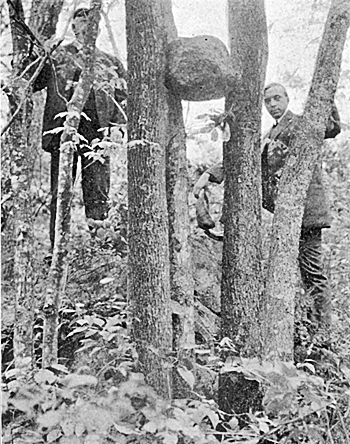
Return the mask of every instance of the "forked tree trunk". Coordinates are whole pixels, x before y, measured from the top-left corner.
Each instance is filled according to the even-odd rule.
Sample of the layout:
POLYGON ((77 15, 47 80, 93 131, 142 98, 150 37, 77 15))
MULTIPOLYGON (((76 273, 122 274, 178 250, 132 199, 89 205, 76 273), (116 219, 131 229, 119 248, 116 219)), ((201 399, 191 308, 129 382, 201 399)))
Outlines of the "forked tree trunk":
POLYGON ((172 344, 170 297, 168 217, 166 195, 165 168, 165 154, 167 141, 168 117, 167 92, 164 85, 166 42, 166 31, 163 18, 163 0, 126 0, 126 18, 128 61, 128 88, 129 92, 128 107, 128 132, 129 136, 128 155, 128 206, 129 226, 128 237, 129 249, 128 290, 132 311, 132 333, 135 341, 141 368, 146 377, 146 381, 165 397, 171 397, 171 372, 168 356, 171 352, 172 344))
MULTIPOLYGON (((261 351, 261 339, 259 317, 263 287, 261 264, 261 236, 260 127, 263 89, 267 59, 267 31, 264 5, 264 1, 247 2, 243 0, 230 0, 228 6, 230 45, 232 64, 238 71, 240 78, 235 88, 226 97, 226 110, 231 131, 231 138, 224 146, 224 168, 225 184, 223 213, 225 229, 223 251, 221 308, 222 336, 230 338, 234 343, 238 353, 245 357, 258 357, 261 351)), ((259 403, 258 383, 246 380, 235 373, 224 373, 220 375, 219 392, 219 403, 221 408, 230 413, 232 408, 236 413, 246 412, 259 403)))
POLYGON ((265 322, 265 339, 264 356, 270 359, 293 360, 294 302, 296 284, 297 262, 299 240, 305 199, 315 165, 321 153, 325 130, 338 82, 341 64, 342 54, 350 19, 350 0, 333 0, 329 12, 318 54, 312 82, 300 127, 295 135, 294 141, 289 148, 290 155, 284 168, 280 182, 273 223, 266 289, 266 303, 264 316, 265 322))
POLYGON ((37 16, 34 4, 31 11, 30 28, 35 30, 33 34, 26 28, 22 2, 18 0, 16 1, 8 2, 12 35, 14 57, 13 62, 14 70, 11 85, 10 106, 12 114, 16 111, 18 113, 9 127, 5 142, 10 145, 11 169, 11 177, 13 197, 13 232, 15 237, 14 268, 15 289, 16 293, 14 339, 14 355, 16 368, 22 368, 25 372, 29 363, 34 364, 33 357, 33 334, 34 308, 32 273, 33 242, 31 182, 34 160, 30 142, 30 133, 33 109, 32 98, 32 84, 34 80, 30 78, 38 67, 41 61, 21 79, 17 78, 26 67, 24 63, 31 61, 31 42, 35 38, 35 34, 45 40, 50 37, 52 33, 47 27, 47 22, 39 20, 45 15, 50 14, 50 25, 54 32, 59 12, 63 1, 59 0, 52 1, 50 6, 42 1, 42 14, 37 16))
POLYGON ((65 285, 68 263, 68 247, 70 236, 70 227, 72 192, 72 168, 75 143, 78 143, 77 134, 82 111, 89 95, 94 78, 95 56, 95 44, 98 32, 101 4, 101 0, 93 0, 90 7, 91 11, 89 17, 90 28, 83 48, 84 60, 84 67, 72 97, 67 107, 68 112, 65 124, 65 128, 61 138, 59 172, 57 198, 57 211, 55 227, 55 239, 52 262, 49 274, 44 309, 44 329, 42 366, 46 367, 57 363, 58 345, 58 313, 65 285))

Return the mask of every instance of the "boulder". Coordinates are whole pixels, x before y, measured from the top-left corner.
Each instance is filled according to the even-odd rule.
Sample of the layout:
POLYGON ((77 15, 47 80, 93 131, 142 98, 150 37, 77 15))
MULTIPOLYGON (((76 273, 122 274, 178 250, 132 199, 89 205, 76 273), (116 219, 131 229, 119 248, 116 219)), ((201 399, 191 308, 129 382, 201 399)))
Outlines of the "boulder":
POLYGON ((181 98, 182 100, 195 101, 200 101, 216 99, 224 97, 227 91, 235 85, 236 74, 232 67, 229 53, 224 43, 219 39, 213 36, 207 35, 202 35, 189 38, 178 38, 172 41, 168 46, 167 52, 166 87, 181 98))
POLYGON ((199 301, 212 312, 216 314, 220 314, 221 275, 222 243, 211 239, 204 234, 202 230, 198 230, 190 236, 190 242, 192 253, 192 257, 194 273, 194 293, 198 301, 199 301))

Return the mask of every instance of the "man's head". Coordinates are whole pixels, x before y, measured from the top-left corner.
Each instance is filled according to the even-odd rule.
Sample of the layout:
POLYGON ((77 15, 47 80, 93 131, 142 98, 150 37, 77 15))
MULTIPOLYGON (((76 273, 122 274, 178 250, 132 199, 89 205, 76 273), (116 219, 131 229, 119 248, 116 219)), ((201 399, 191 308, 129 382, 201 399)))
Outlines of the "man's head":
POLYGON ((84 43, 85 36, 88 31, 88 27, 90 10, 86 8, 80 8, 75 11, 75 12, 73 16, 72 27, 74 32, 77 39, 80 43, 84 43))
POLYGON ((287 92, 283 85, 276 83, 271 83, 264 88, 264 101, 266 108, 269 113, 273 118, 278 119, 282 116, 288 107, 289 99, 287 92))

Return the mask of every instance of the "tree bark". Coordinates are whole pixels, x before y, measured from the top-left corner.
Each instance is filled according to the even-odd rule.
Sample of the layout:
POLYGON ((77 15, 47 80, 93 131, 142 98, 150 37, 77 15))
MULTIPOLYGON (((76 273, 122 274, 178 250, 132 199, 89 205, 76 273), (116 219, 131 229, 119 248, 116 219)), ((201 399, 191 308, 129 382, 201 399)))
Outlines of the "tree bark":
POLYGON ((63 3, 63 0, 36 0, 32 2, 30 18, 29 22, 29 26, 33 31, 37 38, 45 41, 54 35, 55 35, 58 18, 59 14, 61 11, 63 3))
MULTIPOLYGON (((267 59, 267 31, 264 7, 264 1, 248 2, 241 0, 231 0, 228 7, 231 57, 232 63, 238 70, 240 76, 236 88, 227 95, 225 108, 228 115, 227 120, 230 124, 231 138, 224 146, 224 171, 225 183, 223 212, 225 229, 224 234, 222 276, 221 321, 222 336, 231 338, 239 354, 246 357, 257 357, 261 351, 261 340, 259 316, 263 286, 261 264, 261 230, 260 131, 262 95, 267 59)), ((234 374, 224 374, 220 376, 219 393, 219 403, 221 408, 229 413, 233 410, 237 413, 245 412, 259 404, 258 384, 254 381, 248 381, 234 374), (242 390, 246 396, 241 395, 242 390)))
MULTIPOLYGON (((183 116, 182 103, 180 97, 168 90, 168 124, 166 154, 166 182, 167 204, 169 219, 169 243, 171 299, 179 304, 172 314, 173 340, 173 350, 176 355, 176 360, 173 372, 173 398, 182 398, 190 396, 191 388, 176 370, 180 367, 194 372, 194 360, 193 351, 195 342, 194 331, 194 284, 191 255, 191 248, 189 242, 190 228, 188 206, 188 177, 186 147, 186 137, 183 116)), ((171 9, 171 0, 166 0, 163 5, 164 9, 164 21, 167 33, 167 45, 177 38, 177 32, 171 9)))
MULTIPOLYGON (((23 368, 24 374, 28 368, 29 362, 34 363, 32 336, 33 332, 34 309, 32 274, 33 242, 31 185, 31 181, 34 164, 34 156, 31 143, 31 124, 33 115, 32 88, 33 78, 30 79, 31 71, 25 72, 33 50, 32 45, 35 41, 35 33, 31 33, 31 28, 26 26, 22 4, 20 0, 8 2, 11 26, 14 56, 13 61, 14 69, 9 89, 9 95, 10 107, 13 120, 10 121, 6 141, 10 146, 12 191, 13 195, 13 222, 12 231, 15 237, 14 259, 14 275, 16 292, 14 338, 14 355, 16 368, 23 368)), ((54 32, 62 0, 51 2, 51 6, 42 1, 42 13, 38 15, 34 4, 31 11, 30 26, 35 23, 35 27, 41 38, 46 39, 52 35, 48 33, 47 22, 39 20, 46 14, 50 13, 50 25, 54 32)), ((44 62, 39 61, 37 67, 44 62)), ((40 41, 35 44, 40 46, 40 41)))
POLYGON ((302 119, 289 150, 289 155, 280 180, 272 231, 272 240, 270 249, 266 289, 265 322, 265 340, 264 355, 269 359, 293 360, 294 301, 296 282, 298 248, 305 198, 312 176, 314 166, 321 153, 325 130, 338 82, 343 49, 350 20, 350 0, 333 0, 329 12, 318 54, 311 86, 302 119))
POLYGON ((141 369, 144 373, 147 381, 159 393, 167 398, 171 398, 171 372, 167 356, 172 348, 170 296, 169 248, 168 215, 166 197, 165 166, 165 155, 167 140, 168 109, 167 92, 164 85, 166 40, 162 0, 126 0, 126 21, 129 77, 128 86, 129 93, 128 106, 128 132, 129 136, 128 153, 128 208, 129 226, 128 239, 129 247, 128 268, 128 290, 132 313, 132 332, 136 345, 141 369))
POLYGON ((9 98, 11 114, 17 113, 6 135, 6 143, 9 147, 11 188, 13 204, 13 231, 15 239, 14 248, 15 314, 15 320, 13 346, 15 367, 25 373, 34 363, 33 356, 33 326, 34 308, 33 304, 32 247, 33 243, 32 220, 32 210, 30 189, 33 167, 33 155, 30 149, 29 136, 31 117, 33 106, 30 90, 26 98, 27 81, 20 77, 23 68, 22 61, 27 56, 29 44, 28 37, 24 33, 19 21, 24 21, 23 3, 19 0, 8 3, 10 18, 13 47, 13 64, 14 68, 9 90, 9 98))
POLYGON ((186 148, 186 141, 181 100, 169 92, 168 96, 169 110, 169 142, 167 146, 167 195, 169 219, 170 278, 171 288, 171 299, 180 304, 181 310, 173 313, 173 348, 178 357, 174 370, 173 378, 174 382, 174 392, 173 397, 183 398, 189 396, 191 389, 176 371, 178 367, 184 367, 188 370, 194 370, 194 362, 193 355, 195 342, 194 331, 194 284, 191 255, 191 250, 189 242, 190 228, 188 208, 188 178, 186 148))
POLYGON ((50 269, 44 308, 44 329, 42 366, 46 367, 57 363, 58 339, 58 313, 61 299, 64 291, 68 262, 68 247, 70 236, 70 227, 72 192, 72 167, 75 144, 79 142, 77 135, 82 110, 89 95, 94 78, 95 56, 95 44, 97 36, 101 5, 101 0, 92 0, 90 8, 90 28, 83 46, 84 66, 78 83, 67 107, 68 114, 64 126, 65 128, 61 138, 59 175, 58 184, 57 211, 55 229, 55 239, 52 262, 50 269))

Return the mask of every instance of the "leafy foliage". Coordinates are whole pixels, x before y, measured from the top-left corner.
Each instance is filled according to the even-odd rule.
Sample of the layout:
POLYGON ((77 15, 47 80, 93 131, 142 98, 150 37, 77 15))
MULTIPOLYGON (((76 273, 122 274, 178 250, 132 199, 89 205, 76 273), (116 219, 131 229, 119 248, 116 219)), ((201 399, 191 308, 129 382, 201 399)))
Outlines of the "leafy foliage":
MULTIPOLYGON (((252 444, 276 442, 282 443, 305 442, 316 444, 326 443, 330 435, 334 442, 345 443, 347 428, 350 424, 346 412, 350 397, 350 369, 343 365, 336 366, 331 363, 316 364, 309 361, 297 366, 280 362, 260 362, 256 359, 235 358, 235 351, 230 341, 221 341, 217 350, 221 353, 224 349, 232 351, 225 362, 214 356, 207 362, 212 371, 233 374, 242 373, 246 378, 258 381, 264 393, 263 411, 246 415, 225 414, 218 409, 215 401, 196 394, 197 399, 183 399, 170 402, 162 399, 146 384, 141 373, 127 372, 129 377, 108 388, 101 385, 102 371, 96 377, 86 365, 72 374, 62 364, 38 371, 31 375, 27 383, 16 379, 16 369, 5 373, 3 404, 4 443, 16 442, 29 443, 53 442, 60 443, 158 442, 163 443, 215 443, 217 438, 225 442, 252 444), (325 379, 317 375, 327 366, 333 368, 332 377, 325 379)), ((72 334, 84 334, 83 344, 90 350, 90 344, 85 342, 86 338, 99 336, 107 340, 115 334, 115 319, 105 323, 99 317, 85 317, 72 334)), ((203 350, 198 349, 199 354, 203 356, 203 350)))
POLYGON ((218 421, 218 417, 210 403, 190 401, 176 401, 171 405, 159 398, 153 390, 144 383, 142 375, 135 373, 130 375, 129 380, 103 394, 96 393, 92 387, 98 382, 93 376, 84 374, 68 374, 58 377, 50 370, 41 370, 34 375, 34 380, 28 384, 15 389, 10 387, 4 399, 5 416, 12 419, 12 427, 6 427, 4 443, 11 442, 14 437, 21 437, 23 443, 55 442, 62 443, 153 442, 154 438, 159 442, 176 443, 180 437, 199 442, 213 442, 212 430, 204 419, 209 418, 215 425, 218 421))

